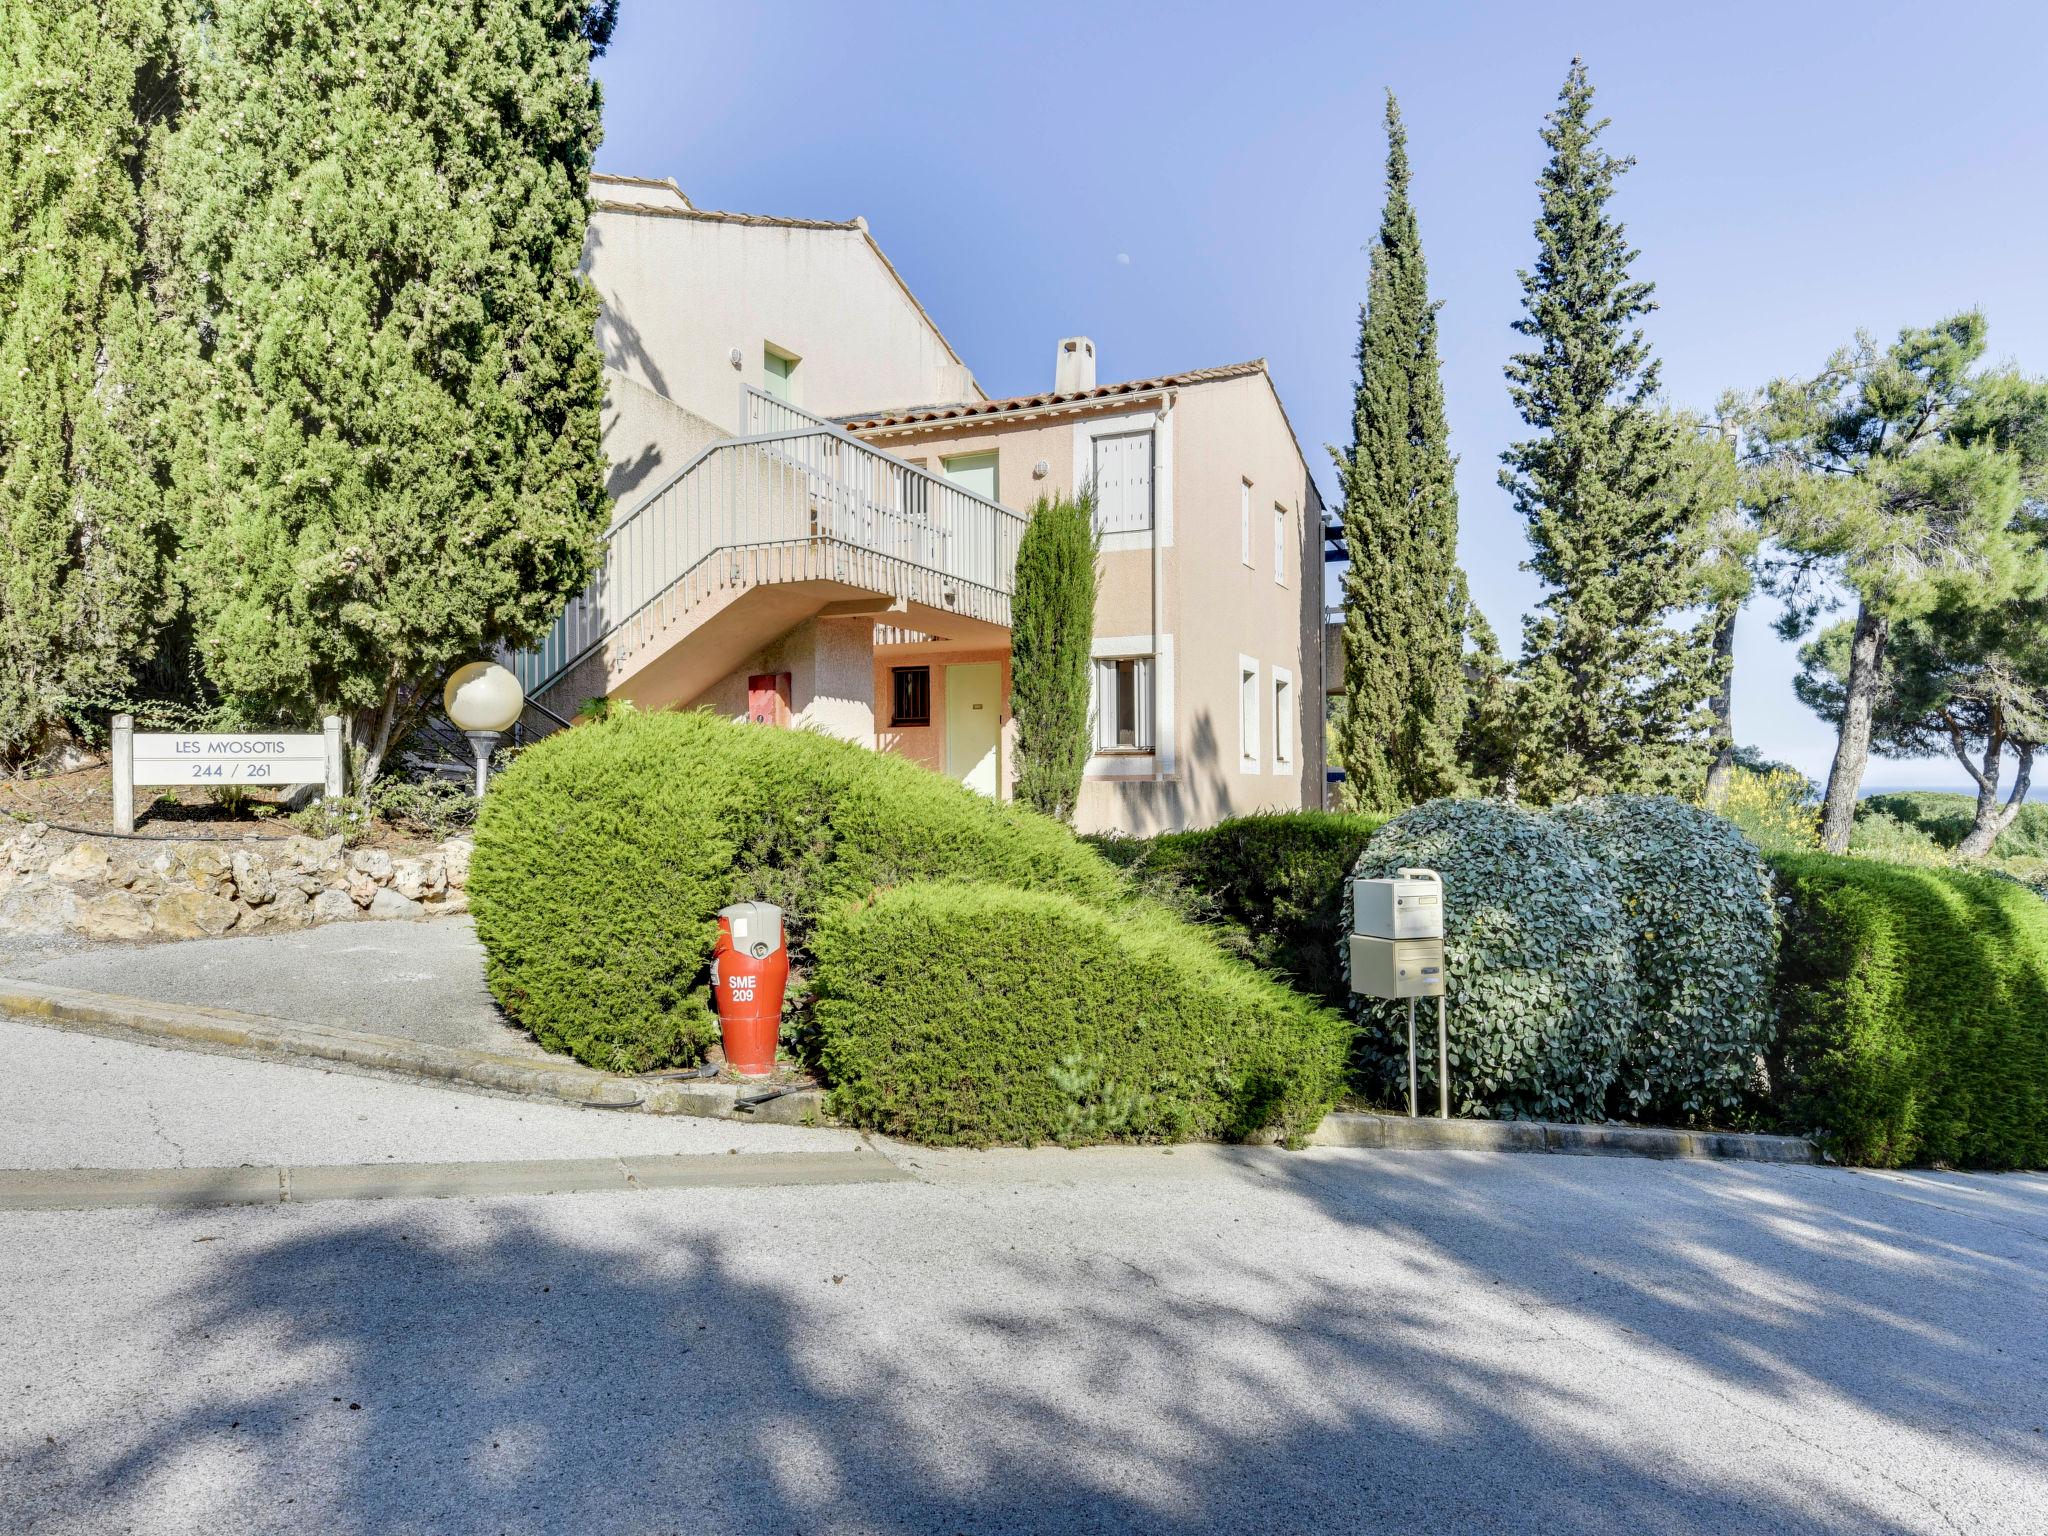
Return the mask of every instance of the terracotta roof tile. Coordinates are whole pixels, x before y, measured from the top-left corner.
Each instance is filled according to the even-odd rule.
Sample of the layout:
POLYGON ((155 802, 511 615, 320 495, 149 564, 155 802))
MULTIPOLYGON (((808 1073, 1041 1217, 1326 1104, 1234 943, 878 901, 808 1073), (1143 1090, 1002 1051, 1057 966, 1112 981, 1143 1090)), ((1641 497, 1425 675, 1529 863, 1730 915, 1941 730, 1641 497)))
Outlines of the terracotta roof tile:
POLYGON ((1040 394, 992 400, 904 408, 839 417, 839 421, 850 430, 883 429, 966 420, 1011 413, 1087 405, 1177 387, 1255 375, 1265 372, 1265 359, 1097 386, 1090 390, 1040 394))

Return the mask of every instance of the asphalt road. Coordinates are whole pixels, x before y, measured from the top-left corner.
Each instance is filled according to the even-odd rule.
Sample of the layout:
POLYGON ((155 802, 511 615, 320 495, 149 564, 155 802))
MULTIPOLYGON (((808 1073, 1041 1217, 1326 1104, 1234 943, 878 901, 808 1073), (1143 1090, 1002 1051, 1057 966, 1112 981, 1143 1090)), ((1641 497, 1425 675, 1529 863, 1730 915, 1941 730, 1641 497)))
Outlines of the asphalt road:
MULTIPOLYGON (((156 1211, 0 1214, 0 1526, 11 1532, 1309 1532, 2048 1532, 2048 1181, 1537 1156, 1189 1149, 894 1155, 918 1183, 156 1211)), ((265 1066, 347 1094, 396 1086, 265 1066)), ((449 1115, 504 1107, 447 1093, 449 1115)))

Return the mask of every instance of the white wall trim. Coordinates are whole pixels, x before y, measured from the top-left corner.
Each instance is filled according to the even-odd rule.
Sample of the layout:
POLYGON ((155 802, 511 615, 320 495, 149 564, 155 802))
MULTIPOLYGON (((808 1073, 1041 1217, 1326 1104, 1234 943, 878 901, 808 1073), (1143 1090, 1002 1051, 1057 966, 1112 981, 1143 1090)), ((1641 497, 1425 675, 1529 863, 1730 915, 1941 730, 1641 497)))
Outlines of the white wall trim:
POLYGON ((1157 703, 1158 730, 1153 752, 1092 754, 1084 767, 1084 778, 1105 780, 1152 779, 1172 776, 1176 767, 1177 708, 1175 699, 1174 638, 1171 634, 1160 634, 1156 653, 1150 633, 1124 636, 1095 636, 1091 649, 1091 659, 1152 656, 1154 669, 1153 686, 1157 703))
MULTIPOLYGON (((1173 546, 1173 412, 1145 411, 1089 418, 1076 423, 1073 430, 1073 486, 1077 494, 1093 475, 1095 438, 1151 430, 1154 434, 1153 515, 1161 548, 1173 546)), ((1100 543, 1102 551, 1149 550, 1154 542, 1152 530, 1106 533, 1100 543)))
POLYGON ((1293 672, 1276 664, 1269 669, 1268 696, 1277 694, 1279 685, 1284 683, 1287 687, 1290 706, 1284 719, 1275 703, 1272 741, 1273 757, 1272 770, 1275 775, 1287 777, 1297 773, 1297 750, 1295 727, 1301 714, 1299 693, 1293 672))
POLYGON ((1262 697, 1265 684, 1263 667, 1256 659, 1240 653, 1233 683, 1238 702, 1239 728, 1239 767, 1241 772, 1255 774, 1262 772, 1263 738, 1261 730, 1262 697), (1247 717, 1244 682, 1246 673, 1251 674, 1250 707, 1247 717), (1252 750, 1248 753, 1244 750, 1248 736, 1252 750))

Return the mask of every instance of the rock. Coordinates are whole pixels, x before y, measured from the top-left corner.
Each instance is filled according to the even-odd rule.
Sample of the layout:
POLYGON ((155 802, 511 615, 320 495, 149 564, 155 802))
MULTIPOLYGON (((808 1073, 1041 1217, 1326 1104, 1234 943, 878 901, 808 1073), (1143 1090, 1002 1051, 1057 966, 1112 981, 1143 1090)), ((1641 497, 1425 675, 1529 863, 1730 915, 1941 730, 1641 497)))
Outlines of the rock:
POLYGON ((423 861, 411 858, 395 860, 389 888, 407 899, 418 901, 425 893, 428 885, 427 876, 423 861))
POLYGON ((419 918, 425 914, 421 902, 401 895, 396 889, 379 887, 369 903, 368 914, 370 918, 401 919, 419 918))
POLYGON ((158 899, 155 906, 155 920, 158 931, 168 936, 186 938, 220 936, 236 925, 242 911, 232 902, 206 891, 188 890, 174 892, 158 899))
POLYGON ((307 874, 329 873, 339 869, 342 850, 342 837, 338 834, 325 839, 314 839, 295 833, 284 842, 283 856, 295 871, 307 874))
POLYGON ((187 846, 179 850, 178 862, 186 879, 196 886, 211 887, 229 876, 231 866, 229 858, 217 849, 187 846))
POLYGON ((465 891, 450 890, 440 899, 428 905, 425 910, 429 915, 436 916, 457 915, 469 911, 469 901, 465 891))
POLYGON ((46 868, 52 857, 54 850, 42 843, 42 834, 47 829, 38 823, 26 828, 12 840, 9 848, 8 861, 11 868, 18 873, 32 873, 46 868))
POLYGON ((391 855, 384 850, 366 848, 356 850, 349 863, 352 870, 367 877, 378 885, 385 885, 392 879, 394 864, 391 855))
POLYGON ((80 841, 55 859, 47 868, 51 880, 71 884, 103 883, 112 873, 112 858, 104 847, 88 841, 80 841))
POLYGON ((380 887, 368 875, 358 871, 352 871, 347 875, 345 890, 358 907, 367 907, 380 887))
POLYGON ((137 940, 148 936, 153 930, 152 903, 130 892, 116 890, 81 905, 72 920, 75 931, 87 938, 123 941, 137 940))
POLYGON ((271 901, 277 893, 277 884, 269 867, 259 856, 247 849, 236 849, 232 856, 231 865, 237 895, 243 903, 252 907, 259 907, 271 901))
POLYGON ((80 903, 77 894, 69 886, 53 885, 39 878, 32 884, 26 884, 0 901, 0 930, 12 933, 59 933, 74 927, 80 903))
POLYGON ((327 921, 353 919, 359 914, 357 904, 345 889, 331 888, 321 892, 311 900, 311 913, 314 921, 327 921))
POLYGON ((453 839, 443 844, 441 850, 444 860, 446 886, 459 891, 466 888, 474 843, 464 839, 453 839))

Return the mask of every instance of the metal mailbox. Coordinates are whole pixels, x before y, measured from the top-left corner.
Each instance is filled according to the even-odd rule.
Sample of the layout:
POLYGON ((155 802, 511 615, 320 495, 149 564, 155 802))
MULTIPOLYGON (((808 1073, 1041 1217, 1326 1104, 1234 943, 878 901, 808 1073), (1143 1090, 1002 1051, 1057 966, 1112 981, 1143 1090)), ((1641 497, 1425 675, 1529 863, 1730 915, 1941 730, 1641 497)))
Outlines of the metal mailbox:
POLYGON ((1352 933, 1348 936, 1348 967, 1351 990, 1369 997, 1408 1000, 1409 1115, 1417 1114, 1416 999, 1437 999, 1439 1116, 1448 1119, 1449 1056, 1445 1004, 1446 990, 1443 885, 1440 874, 1430 869, 1404 867, 1393 878, 1354 879, 1351 886, 1352 933))
POLYGON ((1384 998, 1436 997, 1444 993, 1444 946, 1441 938, 1386 939, 1353 934, 1350 938, 1351 989, 1365 995, 1384 998))
POLYGON ((1430 871, 1403 868, 1395 879, 1355 879, 1352 884, 1353 933, 1385 940, 1443 938, 1443 888, 1440 878, 1430 871))

